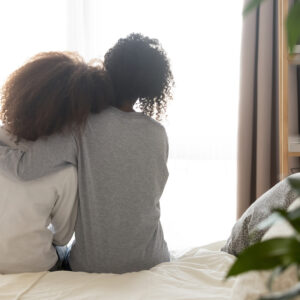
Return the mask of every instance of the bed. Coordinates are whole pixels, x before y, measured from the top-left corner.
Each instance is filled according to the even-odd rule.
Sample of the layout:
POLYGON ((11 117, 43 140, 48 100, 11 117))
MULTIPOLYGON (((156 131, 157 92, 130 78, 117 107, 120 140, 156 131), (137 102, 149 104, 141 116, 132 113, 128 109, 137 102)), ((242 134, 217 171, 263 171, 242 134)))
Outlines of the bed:
MULTIPOLYGON (((257 300, 260 296, 269 294, 265 284, 270 274, 269 272, 251 272, 225 281, 224 278, 227 271, 234 261, 235 256, 219 250, 229 242, 233 242, 231 237, 227 242, 223 241, 200 247, 191 249, 182 253, 172 253, 172 261, 168 263, 163 263, 149 270, 119 275, 115 274, 93 274, 81 272, 69 272, 65 271, 13 274, 15 275, 0 275, 0 300, 38 300, 45 299, 54 300, 63 299, 67 300, 92 299, 119 300, 146 300, 150 299, 157 300, 232 300, 257 300)), ((297 269, 289 269, 274 282, 274 291, 283 291, 291 287, 298 282, 297 269)), ((263 239, 281 236, 288 236, 293 232, 288 224, 277 222, 264 235, 263 239)), ((300 198, 291 205, 290 210, 300 206, 300 198)), ((249 213, 256 213, 253 207, 249 213)), ((238 221, 236 225, 240 226, 238 221)))
MULTIPOLYGON (((270 274, 269 272, 250 272, 226 281, 224 279, 226 272, 235 260, 235 255, 229 254, 238 249, 247 248, 249 242, 248 233, 260 222, 270 214, 274 206, 284 208, 290 205, 289 210, 295 209, 300 206, 300 197, 295 201, 296 194, 292 197, 289 191, 289 186, 286 181, 283 181, 266 193, 251 206, 247 210, 234 226, 230 237, 225 241, 218 242, 208 245, 191 249, 182 253, 172 253, 173 260, 168 263, 163 263, 149 270, 119 275, 115 274, 94 274, 79 272, 69 272, 65 271, 53 272, 26 273, 11 275, 0 275, 0 300, 24 300, 28 299, 37 300, 45 299, 54 300, 63 299, 67 300, 92 299, 119 300, 145 300, 149 299, 174 300, 257 300, 260 296, 269 294, 265 284, 270 274), (221 248, 227 252, 220 251, 221 248)), ((289 269, 280 276, 274 284, 274 291, 283 291, 291 287, 298 282, 297 270, 289 269)), ((267 231, 257 235, 259 239, 287 236, 293 232, 289 225, 281 221, 271 226, 267 231)))
MULTIPOLYGON (((269 276, 269 272, 252 272, 224 281, 224 277, 228 269, 234 261, 235 257, 219 250, 225 242, 218 242, 206 246, 192 249, 180 255, 169 263, 163 263, 150 270, 120 275, 112 274, 92 274, 80 272, 69 272, 65 271, 51 272, 26 273, 11 275, 0 275, 0 300, 39 300, 44 299, 55 300, 62 299, 69 300, 90 299, 123 300, 193 300, 257 300, 260 296, 269 294, 265 284, 269 276)), ((277 283, 275 281, 275 291, 282 291, 292 286, 298 281, 296 270, 290 270, 278 278, 277 283)))
POLYGON ((120 275, 110 274, 91 274, 80 272, 68 272, 64 271, 54 272, 26 273, 11 275, 0 275, 0 299, 11 300, 28 299, 37 300, 46 299, 53 300, 62 299, 71 300, 83 299, 132 300, 161 299, 165 300, 172 299, 223 300, 232 299, 232 290, 235 280, 234 278, 224 282, 224 276, 227 270, 234 260, 234 256, 220 251, 219 250, 225 242, 219 242, 205 246, 192 249, 181 254, 175 253, 174 259, 169 263, 163 263, 155 267, 150 270, 120 275))

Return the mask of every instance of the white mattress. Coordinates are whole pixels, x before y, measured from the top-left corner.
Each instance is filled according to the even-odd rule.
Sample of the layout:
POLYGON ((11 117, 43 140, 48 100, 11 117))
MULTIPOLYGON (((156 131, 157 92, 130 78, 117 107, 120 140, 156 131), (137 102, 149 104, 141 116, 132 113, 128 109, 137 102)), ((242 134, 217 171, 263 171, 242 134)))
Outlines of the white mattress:
POLYGON ((83 299, 128 300, 138 300, 157 299, 166 300, 171 299, 224 300, 231 299, 231 291, 234 283, 234 279, 224 282, 223 279, 226 272, 234 260, 234 256, 218 251, 224 242, 220 242, 199 248, 195 248, 185 253, 175 260, 169 263, 163 263, 147 271, 119 275, 111 274, 91 274, 79 272, 67 272, 63 271, 57 272, 26 273, 13 275, 0 275, 0 299, 10 300, 13 299, 26 299, 39 300, 43 299, 56 300, 60 299, 71 300, 83 299))

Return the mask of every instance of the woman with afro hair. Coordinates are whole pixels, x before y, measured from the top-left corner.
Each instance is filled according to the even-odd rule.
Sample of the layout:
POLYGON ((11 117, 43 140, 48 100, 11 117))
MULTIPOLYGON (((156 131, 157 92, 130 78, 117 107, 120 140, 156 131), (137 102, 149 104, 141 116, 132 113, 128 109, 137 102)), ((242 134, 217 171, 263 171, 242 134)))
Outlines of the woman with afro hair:
POLYGON ((71 270, 104 273, 123 273, 144 270, 163 262, 169 261, 170 257, 160 221, 160 199, 168 177, 167 163, 168 155, 168 142, 165 128, 159 123, 166 111, 167 104, 171 96, 171 90, 173 79, 168 58, 158 41, 139 34, 132 34, 118 41, 105 55, 104 67, 114 94, 111 98, 110 106, 90 115, 78 126, 70 126, 68 133, 56 133, 46 138, 41 136, 25 151, 18 149, 12 149, 4 144, 0 147, 0 169, 24 180, 32 180, 61 169, 64 165, 76 165, 78 172, 78 186, 79 202, 77 219, 75 227, 75 240, 67 257, 68 266, 71 270), (139 108, 139 113, 133 109, 134 104, 139 108))
MULTIPOLYGON (((69 135, 70 128, 80 127, 87 117, 92 113, 97 113, 109 106, 112 96, 109 80, 101 65, 87 65, 78 54, 73 53, 57 52, 48 52, 36 55, 9 76, 1 91, 1 118, 5 126, 0 128, 0 141, 4 144, 25 151, 31 147, 36 140, 51 136, 59 133, 69 135)), ((73 236, 78 207, 77 186, 77 171, 75 166, 65 165, 52 174, 29 181, 18 180, 0 169, 0 234, 1 238, 0 249, 0 273, 39 272, 37 271, 58 270, 61 266, 61 261, 58 257, 58 253, 63 253, 64 248, 57 247, 66 245, 73 236)))

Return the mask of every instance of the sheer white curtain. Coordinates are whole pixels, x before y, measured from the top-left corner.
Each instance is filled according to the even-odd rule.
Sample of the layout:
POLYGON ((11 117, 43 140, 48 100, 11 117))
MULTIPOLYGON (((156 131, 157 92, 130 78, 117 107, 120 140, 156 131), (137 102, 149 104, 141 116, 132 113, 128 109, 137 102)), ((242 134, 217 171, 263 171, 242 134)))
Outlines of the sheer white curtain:
POLYGON ((4 0, 0 2, 0 35, 1 39, 0 56, 0 81, 1 85, 9 74, 18 67, 22 65, 26 60, 35 54, 42 51, 61 50, 66 50, 67 46, 67 42, 66 38, 68 34, 67 19, 67 10, 68 12, 67 2, 63 0, 28 0, 24 1, 20 0, 4 0))
POLYGON ((105 53, 120 37, 124 37, 134 31, 159 39, 170 58, 176 84, 173 103, 169 106, 168 119, 165 123, 169 137, 170 148, 169 167, 170 176, 161 203, 163 224, 166 238, 171 249, 185 248, 226 238, 235 220, 236 190, 236 149, 237 115, 239 80, 239 67, 242 1, 156 0, 42 0, 9 0, 0 2, 0 31, 2 40, 0 62, 0 79, 2 83, 6 75, 38 51, 63 50, 77 51, 87 59, 98 58, 102 59, 105 53))

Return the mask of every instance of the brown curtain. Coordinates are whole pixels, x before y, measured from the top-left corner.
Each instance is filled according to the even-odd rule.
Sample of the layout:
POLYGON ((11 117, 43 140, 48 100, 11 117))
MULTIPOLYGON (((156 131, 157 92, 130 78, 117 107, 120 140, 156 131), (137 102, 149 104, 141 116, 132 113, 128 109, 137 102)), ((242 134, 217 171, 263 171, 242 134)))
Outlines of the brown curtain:
MULTIPOLYGON (((279 181, 279 164, 278 101, 278 31, 277 1, 266 1, 255 11, 245 17, 243 22, 241 57, 241 78, 239 112, 238 153, 238 163, 237 214, 238 217, 261 195, 279 181)), ((289 120, 291 122, 298 117, 297 108, 295 110, 294 103, 297 106, 297 96, 294 92, 297 90, 296 75, 296 67, 290 67, 289 73, 290 91, 289 120)), ((292 124, 288 130, 298 132, 298 123, 296 127, 292 124)))

